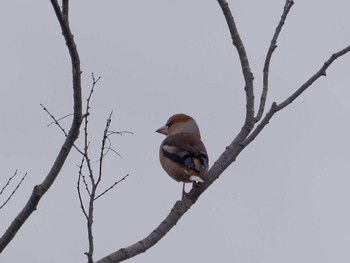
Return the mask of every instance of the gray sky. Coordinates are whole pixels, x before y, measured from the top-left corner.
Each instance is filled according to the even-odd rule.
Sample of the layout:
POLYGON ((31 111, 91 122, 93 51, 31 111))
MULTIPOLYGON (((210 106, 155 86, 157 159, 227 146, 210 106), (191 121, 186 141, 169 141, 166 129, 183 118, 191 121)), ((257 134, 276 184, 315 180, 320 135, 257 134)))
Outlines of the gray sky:
MULTIPOLYGON (((110 111, 114 110, 112 130, 130 130, 136 134, 113 138, 113 146, 123 157, 109 155, 105 169, 104 187, 130 172, 129 178, 96 203, 95 228, 96 260, 149 234, 166 216, 176 200, 180 198, 181 186, 165 174, 158 161, 158 149, 163 137, 155 132, 173 113, 184 112, 197 119, 212 164, 242 127, 245 101, 242 75, 236 51, 233 47, 223 15, 216 1, 72 1, 70 22, 80 54, 83 73, 82 77, 85 97, 91 85, 91 73, 102 77, 93 98, 90 121, 92 146, 97 160, 104 123, 110 111)), ((212 262, 219 259, 223 262, 251 263, 256 262, 283 263, 300 262, 350 262, 350 232, 349 188, 350 180, 350 125, 349 121, 350 103, 350 54, 334 63, 327 73, 327 78, 322 78, 289 107, 277 114, 255 141, 245 149, 234 164, 213 184, 167 236, 146 253, 134 258, 128 262, 212 262)), ((0 25, 2 36, 0 54, 1 89, 0 104, 2 130, 0 138, 2 161, 0 187, 17 168, 20 174, 28 172, 28 177, 9 205, 0 211, 1 235, 26 202, 34 185, 43 181, 65 137, 55 126, 46 127, 51 120, 38 104, 43 103, 57 118, 72 112, 71 71, 68 53, 57 21, 49 1, 7 1, 0 10, 0 25)), ((279 40, 277 49, 272 60, 268 106, 274 101, 281 102, 317 71, 331 54, 350 44, 350 5, 347 0, 325 1, 296 1, 279 40)), ((87 241, 84 218, 80 210, 76 190, 79 155, 73 151, 54 185, 40 203, 38 208, 0 257, 0 262, 86 262, 87 241)), ((229 1, 248 54, 255 78, 256 98, 260 95, 262 66, 269 43, 282 11, 284 1, 268 0, 264 1, 229 1)), ((68 129, 69 119, 62 122, 68 129)))

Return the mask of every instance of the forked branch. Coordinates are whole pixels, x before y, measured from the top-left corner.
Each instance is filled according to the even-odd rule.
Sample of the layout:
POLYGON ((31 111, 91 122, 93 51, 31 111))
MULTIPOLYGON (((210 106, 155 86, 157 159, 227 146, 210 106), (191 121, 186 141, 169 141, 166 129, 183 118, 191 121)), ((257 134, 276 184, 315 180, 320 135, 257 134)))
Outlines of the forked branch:
POLYGON ((96 78, 92 73, 92 86, 86 101, 86 110, 84 116, 84 149, 79 151, 82 155, 82 159, 79 168, 77 184, 77 189, 80 206, 86 220, 88 237, 88 251, 84 253, 87 257, 89 263, 94 263, 94 240, 93 229, 94 215, 95 201, 106 194, 118 184, 128 177, 127 175, 111 184, 110 186, 99 194, 97 192, 102 181, 103 173, 104 160, 109 151, 116 152, 112 147, 110 137, 114 134, 121 134, 124 132, 115 132, 110 130, 110 127, 112 119, 112 111, 106 121, 106 124, 103 132, 101 146, 99 154, 98 169, 96 173, 95 172, 93 163, 90 158, 89 124, 90 111, 92 96, 100 77, 96 78), (85 203, 84 201, 83 193, 86 197, 87 201, 85 203), (84 175, 84 171, 86 171, 88 175, 84 175))
MULTIPOLYGON (((178 221, 189 209, 197 200, 199 197, 222 173, 237 157, 244 148, 249 145, 268 123, 277 111, 281 110, 287 106, 320 77, 325 75, 326 70, 336 59, 350 51, 350 46, 332 55, 330 59, 326 61, 319 71, 313 76, 293 94, 280 104, 273 103, 269 111, 253 131, 254 124, 250 122, 256 119, 251 117, 254 112, 253 77, 250 70, 248 61, 243 44, 240 40, 231 12, 226 1, 222 0, 218 0, 219 4, 223 11, 233 39, 233 43, 237 49, 240 57, 243 74, 246 82, 246 97, 247 101, 246 112, 246 121, 240 132, 222 154, 203 178, 205 182, 199 187, 192 188, 188 195, 181 200, 176 202, 167 217, 148 236, 126 248, 122 248, 115 252, 101 259, 96 263, 115 263, 120 262, 142 253, 157 243, 161 239, 175 226, 178 221)), ((275 43, 289 11, 293 4, 292 1, 287 0, 281 20, 276 30, 265 64, 267 69, 264 77, 268 77, 268 69, 272 53, 275 48, 275 43)), ((260 104, 258 116, 262 115, 265 103, 265 101, 260 104)), ((266 100, 267 90, 267 83, 264 92, 261 100, 266 100)))

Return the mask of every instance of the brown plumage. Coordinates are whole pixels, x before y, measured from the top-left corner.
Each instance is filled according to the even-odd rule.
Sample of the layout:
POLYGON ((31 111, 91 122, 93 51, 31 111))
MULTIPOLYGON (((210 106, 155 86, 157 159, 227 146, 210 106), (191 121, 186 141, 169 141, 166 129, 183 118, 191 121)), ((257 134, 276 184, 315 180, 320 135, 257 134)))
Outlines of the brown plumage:
POLYGON ((167 136, 161 144, 159 152, 160 162, 164 170, 176 181, 184 182, 183 187, 183 195, 186 195, 184 184, 190 182, 204 182, 201 176, 207 172, 208 168, 208 157, 205 146, 201 140, 199 128, 194 119, 187 115, 183 114, 176 114, 169 118, 166 124, 157 130, 156 132, 163 134, 167 136))

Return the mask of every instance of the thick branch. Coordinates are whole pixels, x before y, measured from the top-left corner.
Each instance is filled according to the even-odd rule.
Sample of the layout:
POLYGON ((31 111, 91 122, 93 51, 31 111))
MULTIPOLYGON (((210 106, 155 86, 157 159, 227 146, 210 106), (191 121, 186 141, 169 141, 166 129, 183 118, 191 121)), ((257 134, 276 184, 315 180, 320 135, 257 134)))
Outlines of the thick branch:
POLYGON ((246 105, 246 116, 244 125, 243 130, 247 130, 246 137, 254 126, 255 121, 254 116, 254 88, 253 83, 254 77, 251 71, 247 54, 244 46, 237 29, 235 22, 228 4, 225 0, 217 0, 222 10, 226 20, 231 36, 233 43, 237 50, 240 60, 244 78, 245 79, 246 105))
POLYGON ((179 220, 197 200, 202 193, 211 185, 236 158, 245 147, 255 139, 269 122, 276 112, 287 106, 305 90, 309 87, 319 78, 326 75, 326 70, 336 59, 350 51, 350 45, 342 50, 332 55, 324 64, 318 72, 303 85, 292 95, 279 105, 273 103, 269 111, 260 123, 254 130, 242 143, 237 143, 243 139, 238 137, 230 144, 208 172, 203 178, 205 182, 200 187, 192 188, 188 196, 184 197, 181 201, 177 201, 168 215, 162 223, 145 238, 130 246, 119 250, 100 260, 96 263, 117 263, 142 253, 154 245, 168 233, 176 224, 179 220))
POLYGON ((67 20, 68 22, 69 10, 69 0, 62 0, 62 13, 65 17, 67 20))
MULTIPOLYGON (((254 126, 254 105, 253 82, 253 74, 251 73, 246 53, 238 33, 230 10, 226 1, 222 0, 218 0, 224 14, 231 33, 232 40, 238 51, 246 84, 246 97, 247 101, 246 112, 246 121, 241 131, 223 153, 208 172, 203 178, 205 182, 199 187, 192 189, 188 196, 184 197, 181 201, 177 201, 168 215, 163 222, 145 238, 128 247, 121 249, 96 262, 99 263, 115 263, 120 262, 142 253, 154 245, 168 233, 176 224, 179 220, 197 200, 202 193, 211 185, 236 158, 244 148, 252 142, 268 123, 275 113, 288 105, 296 98, 316 80, 321 76, 325 74, 326 69, 334 62, 334 60, 348 52, 350 48, 350 46, 332 55, 331 57, 317 73, 285 101, 278 105, 274 102, 269 111, 260 123, 250 135, 249 134, 254 126)), ((285 19, 293 3, 292 1, 287 1, 288 6, 286 6, 279 25, 272 41, 277 40, 278 35, 283 25, 285 19)), ((267 73, 272 53, 275 47, 275 43, 273 41, 265 64, 267 73)), ((265 89, 267 94, 267 84, 265 89)), ((260 106, 264 108, 264 105, 260 106)))
POLYGON ((156 244, 161 239, 176 225, 179 220, 197 200, 202 193, 211 185, 236 158, 243 148, 240 144, 235 146, 235 140, 223 153, 208 172, 203 178, 205 182, 198 187, 192 188, 188 196, 185 196, 181 201, 177 201, 166 218, 162 221, 158 227, 154 230, 145 238, 128 247, 120 249, 119 250, 100 260, 96 263, 115 263, 120 262, 144 252, 148 249, 156 244))
POLYGON ((81 87, 81 73, 79 56, 76 47, 69 25, 67 18, 61 12, 59 5, 56 0, 51 0, 54 9, 59 22, 70 54, 72 65, 73 90, 74 106, 74 115, 70 129, 66 138, 57 156, 55 161, 43 182, 39 185, 35 186, 29 199, 24 207, 14 220, 0 239, 0 254, 14 237, 21 227, 29 217, 36 209, 39 202, 43 196, 49 189, 52 185, 57 177, 75 141, 78 138, 80 126, 82 121, 82 110, 81 87))

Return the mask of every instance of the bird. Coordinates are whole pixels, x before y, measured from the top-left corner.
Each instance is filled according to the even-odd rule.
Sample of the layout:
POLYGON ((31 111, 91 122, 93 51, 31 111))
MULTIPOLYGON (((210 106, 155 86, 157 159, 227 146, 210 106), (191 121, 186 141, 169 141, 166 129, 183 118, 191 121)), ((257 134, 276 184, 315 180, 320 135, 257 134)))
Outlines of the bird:
POLYGON ((209 165, 209 158, 204 144, 201 139, 199 128, 195 120, 191 117, 182 113, 173 115, 169 118, 165 125, 155 131, 161 134, 166 135, 166 137, 160 146, 159 153, 159 157, 161 165, 168 175, 175 180, 179 182, 183 182, 182 193, 182 197, 183 197, 189 194, 185 191, 185 183, 193 182, 193 186, 197 186, 204 182, 202 176, 208 171, 209 165))

